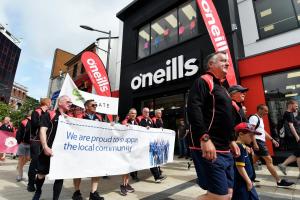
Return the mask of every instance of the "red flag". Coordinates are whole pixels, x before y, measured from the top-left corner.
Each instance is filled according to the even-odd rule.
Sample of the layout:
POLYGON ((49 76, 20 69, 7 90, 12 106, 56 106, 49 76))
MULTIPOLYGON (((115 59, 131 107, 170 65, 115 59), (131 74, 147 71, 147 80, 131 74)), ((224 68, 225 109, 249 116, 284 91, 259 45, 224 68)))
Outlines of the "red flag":
POLYGON ((215 7, 212 1, 213 0, 197 0, 197 3, 202 16, 214 47, 216 52, 217 51, 226 51, 228 56, 229 62, 229 66, 230 64, 226 78, 230 86, 231 85, 236 85, 237 83, 232 60, 230 52, 226 38, 221 22, 215 7))
MULTIPOLYGON (((109 80, 106 71, 105 67, 103 63, 99 57, 95 53, 88 51, 87 51, 82 54, 81 59, 81 60, 90 79, 94 87, 97 94, 101 96, 104 96, 111 97, 111 90, 109 80)), ((108 115, 109 121, 113 121, 112 115, 108 115)))
POLYGON ((16 153, 18 149, 18 145, 14 135, 14 133, 5 131, 0 131, 0 152, 3 153, 16 153))

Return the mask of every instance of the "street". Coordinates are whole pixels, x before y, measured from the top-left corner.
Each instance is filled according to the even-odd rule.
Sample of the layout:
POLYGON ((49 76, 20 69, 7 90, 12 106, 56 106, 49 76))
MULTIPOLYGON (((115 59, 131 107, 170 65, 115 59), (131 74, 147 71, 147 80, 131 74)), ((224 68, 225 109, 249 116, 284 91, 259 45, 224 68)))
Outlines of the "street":
MULTIPOLYGON (((100 179, 100 194, 105 197, 106 200, 160 200, 181 200, 194 199, 201 194, 205 193, 205 191, 199 188, 196 183, 196 174, 192 164, 189 171, 188 169, 188 161, 184 159, 177 159, 173 162, 162 167, 163 173, 169 177, 161 183, 155 183, 150 173, 150 170, 144 170, 139 172, 140 182, 131 182, 136 191, 125 196, 120 196, 119 189, 121 178, 120 176, 113 176, 108 179, 100 179)), ((296 200, 300 200, 300 187, 299 182, 296 178, 298 175, 298 171, 296 167, 292 167, 288 168, 288 174, 287 179, 297 182, 296 186, 289 189, 277 188, 273 179, 267 171, 264 165, 263 169, 257 172, 260 181, 259 186, 256 187, 261 199, 264 200, 281 200, 285 199, 296 200)), ((8 199, 7 200, 31 199, 33 194, 26 191, 27 179, 27 175, 25 175, 26 181, 16 182, 15 178, 16 174, 16 168, 17 160, 14 160, 8 157, 5 163, 1 163, 0 168, 0 200, 8 199)), ((61 199, 71 199, 73 192, 73 184, 72 180, 65 180, 61 196, 61 199)), ((43 190, 42 197, 43 200, 51 200, 52 192, 53 181, 46 180, 43 190)), ((82 180, 81 191, 85 199, 88 199, 89 192, 90 180, 87 178, 82 180)), ((24 167, 24 174, 27 172, 28 164, 24 167)))

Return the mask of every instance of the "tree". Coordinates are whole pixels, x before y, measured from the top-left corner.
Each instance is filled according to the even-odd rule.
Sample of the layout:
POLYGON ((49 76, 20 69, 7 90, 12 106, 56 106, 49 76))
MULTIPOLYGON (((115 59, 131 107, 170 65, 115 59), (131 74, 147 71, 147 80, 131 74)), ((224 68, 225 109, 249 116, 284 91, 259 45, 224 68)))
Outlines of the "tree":
POLYGON ((0 113, 1 121, 5 116, 9 116, 14 126, 14 127, 18 127, 20 123, 26 116, 29 111, 34 109, 39 106, 39 101, 29 96, 27 96, 22 106, 17 110, 12 109, 12 107, 11 106, 4 103, 0 102, 0 113))

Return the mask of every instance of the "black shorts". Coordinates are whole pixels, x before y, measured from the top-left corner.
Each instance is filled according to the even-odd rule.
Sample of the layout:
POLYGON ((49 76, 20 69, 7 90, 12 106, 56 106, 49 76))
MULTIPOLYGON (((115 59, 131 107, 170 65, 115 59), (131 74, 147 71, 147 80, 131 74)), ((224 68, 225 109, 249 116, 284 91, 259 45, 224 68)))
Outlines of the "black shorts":
POLYGON ((255 155, 261 157, 266 156, 270 155, 269 154, 268 150, 264 141, 257 139, 256 140, 256 141, 258 145, 259 149, 258 151, 254 150, 255 155))
POLYGON ((49 174, 50 164, 50 156, 45 155, 43 151, 42 150, 38 158, 37 171, 38 174, 42 174, 45 175, 49 174))
POLYGON ((293 154, 294 155, 298 158, 300 157, 300 143, 297 143, 295 146, 295 148, 293 154))

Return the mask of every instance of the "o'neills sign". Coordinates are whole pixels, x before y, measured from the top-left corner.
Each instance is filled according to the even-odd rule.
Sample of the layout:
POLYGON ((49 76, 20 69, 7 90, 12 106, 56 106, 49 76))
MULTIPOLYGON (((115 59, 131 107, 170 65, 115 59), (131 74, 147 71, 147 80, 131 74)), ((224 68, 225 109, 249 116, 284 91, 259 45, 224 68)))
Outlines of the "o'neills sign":
POLYGON ((94 87, 97 94, 101 96, 111 96, 110 84, 108 78, 105 68, 102 62, 98 56, 95 53, 87 51, 82 54, 81 59, 81 60, 90 79, 94 87))
POLYGON ((230 66, 229 67, 228 72, 226 78, 229 84, 229 85, 233 85, 237 84, 234 70, 230 52, 221 22, 215 7, 212 1, 213 0, 197 0, 197 3, 203 19, 210 36, 212 42, 215 49, 215 51, 226 51, 228 56, 230 66))
POLYGON ((144 74, 140 74, 134 77, 131 81, 131 88, 134 90, 151 86, 154 84, 161 84, 161 83, 183 78, 195 75, 198 71, 199 67, 195 64, 197 60, 196 58, 191 58, 185 61, 184 62, 184 57, 185 56, 181 55, 180 56, 169 59, 166 62, 166 67, 158 69, 154 72, 155 73, 149 72, 144 74))

